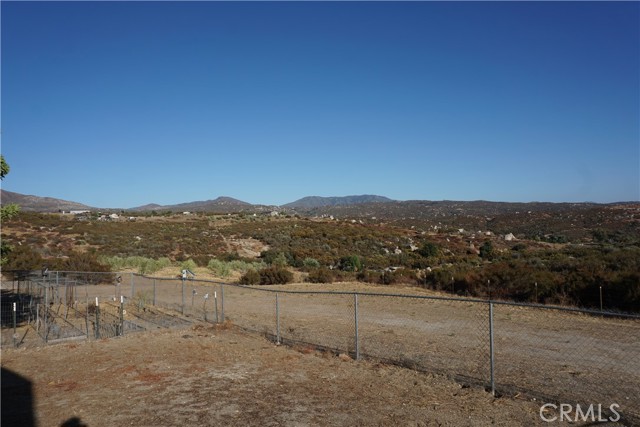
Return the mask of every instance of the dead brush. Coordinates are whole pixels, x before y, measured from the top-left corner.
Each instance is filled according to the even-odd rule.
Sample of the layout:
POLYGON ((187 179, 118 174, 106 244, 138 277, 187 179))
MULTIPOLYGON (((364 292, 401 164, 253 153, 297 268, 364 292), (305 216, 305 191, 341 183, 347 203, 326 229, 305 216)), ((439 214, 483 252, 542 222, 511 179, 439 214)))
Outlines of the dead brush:
POLYGON ((229 320, 227 320, 225 321, 220 323, 216 323, 214 326, 214 327, 216 331, 220 331, 229 330, 233 328, 234 326, 233 322, 229 320))

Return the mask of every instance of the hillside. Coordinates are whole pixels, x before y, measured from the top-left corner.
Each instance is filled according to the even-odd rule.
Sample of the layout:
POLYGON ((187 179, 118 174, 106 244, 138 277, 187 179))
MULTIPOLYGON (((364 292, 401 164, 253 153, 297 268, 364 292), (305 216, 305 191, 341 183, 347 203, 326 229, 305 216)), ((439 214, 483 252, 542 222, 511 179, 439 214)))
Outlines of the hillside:
POLYGON ((208 212, 232 213, 245 211, 252 208, 252 204, 229 197, 222 196, 212 200, 196 201, 171 205, 166 205, 150 204, 130 209, 132 211, 139 211, 139 212, 156 210, 157 211, 162 211, 183 212, 181 211, 208 212))
POLYGON ((42 197, 31 195, 25 195, 4 190, 0 190, 0 199, 2 205, 11 204, 15 203, 19 205, 21 210, 25 211, 44 212, 57 212, 61 210, 91 210, 95 208, 76 202, 48 197, 42 197))
POLYGON ((383 196, 371 195, 360 195, 356 196, 332 197, 309 196, 284 205, 283 207, 301 210, 306 210, 323 207, 334 206, 346 206, 373 203, 383 203, 392 202, 393 200, 383 196))

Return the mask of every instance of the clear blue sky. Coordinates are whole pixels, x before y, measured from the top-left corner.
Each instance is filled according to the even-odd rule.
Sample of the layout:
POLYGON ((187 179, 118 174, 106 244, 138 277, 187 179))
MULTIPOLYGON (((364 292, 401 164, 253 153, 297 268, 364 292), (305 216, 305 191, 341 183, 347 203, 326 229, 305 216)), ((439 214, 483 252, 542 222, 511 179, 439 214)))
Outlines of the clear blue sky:
POLYGON ((224 2, 2 2, 2 152, 12 169, 2 184, 5 190, 71 200, 99 207, 132 207, 148 203, 169 204, 231 196, 251 203, 283 204, 308 195, 332 196, 377 194, 400 200, 589 201, 604 202, 640 200, 640 2, 579 2, 443 2, 313 2, 224 2))

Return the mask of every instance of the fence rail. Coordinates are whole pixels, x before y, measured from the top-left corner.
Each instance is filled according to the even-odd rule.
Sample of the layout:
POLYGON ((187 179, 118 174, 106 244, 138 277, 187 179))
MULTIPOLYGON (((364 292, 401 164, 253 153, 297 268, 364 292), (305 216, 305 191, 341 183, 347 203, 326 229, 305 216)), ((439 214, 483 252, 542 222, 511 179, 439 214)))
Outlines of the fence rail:
POLYGON ((373 358, 421 370, 442 373, 462 381, 482 386, 492 393, 523 393, 557 403, 601 404, 604 409, 616 403, 624 420, 640 423, 640 402, 637 391, 640 380, 640 315, 540 305, 450 297, 361 292, 297 291, 273 287, 249 287, 212 281, 174 278, 157 278, 129 273, 50 272, 47 277, 26 276, 13 285, 12 299, 2 298, 3 345, 17 344, 15 324, 39 322, 38 331, 47 342, 84 337, 90 339, 112 337, 150 328, 182 326, 193 320, 215 323, 228 321, 241 328, 260 333, 278 342, 305 344, 348 354, 355 358, 373 358), (8 310, 6 303, 15 303, 15 311, 8 310))

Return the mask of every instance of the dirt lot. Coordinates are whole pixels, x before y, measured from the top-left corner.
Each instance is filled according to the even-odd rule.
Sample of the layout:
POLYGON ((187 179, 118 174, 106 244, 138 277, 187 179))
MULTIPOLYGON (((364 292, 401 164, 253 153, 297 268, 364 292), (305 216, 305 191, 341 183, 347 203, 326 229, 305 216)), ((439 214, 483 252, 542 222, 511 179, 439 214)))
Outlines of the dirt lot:
POLYGON ((215 425, 316 426, 377 425, 441 426, 529 425, 539 422, 539 402, 508 398, 494 398, 482 389, 462 386, 443 377, 391 366, 350 359, 301 347, 297 348, 278 346, 254 334, 198 324, 185 328, 142 333, 108 340, 86 341, 35 348, 3 350, 2 416, 4 425, 28 425, 30 407, 16 404, 27 390, 10 373, 18 374, 31 382, 34 420, 40 426, 80 425, 95 426, 133 425, 140 426, 215 425))
MULTIPOLYGON (((276 345, 262 337, 276 334, 275 292, 225 286, 225 316, 233 325, 252 330, 253 334, 198 323, 206 308, 211 321, 214 301, 202 299, 204 295, 223 295, 220 285, 189 283, 185 293, 185 315, 195 326, 178 321, 182 288, 179 280, 156 282, 137 278, 133 289, 127 279, 117 292, 132 296, 126 307, 126 320, 142 322, 147 331, 109 340, 85 341, 41 347, 33 330, 18 350, 3 347, 2 366, 32 381, 37 425, 60 425, 76 416, 85 425, 488 425, 526 425, 541 423, 538 412, 542 401, 618 404, 627 416, 638 412, 637 385, 640 380, 640 321, 500 305, 494 308, 497 387, 506 396, 496 399, 475 384, 488 384, 489 375, 487 305, 472 302, 360 295, 358 320, 360 353, 370 360, 356 362, 298 344, 295 348, 276 345), (148 306, 142 314, 137 307, 141 294, 156 295, 159 304, 176 312, 148 306), (383 359, 424 370, 427 374, 377 363, 383 359), (173 321, 154 324, 151 312, 173 321), (437 373, 455 375, 467 388, 437 373)), ((280 291, 392 292, 401 294, 428 293, 412 289, 371 287, 366 285, 345 283, 322 286, 298 284, 272 288, 279 291, 279 334, 289 343, 309 342, 354 355, 354 294, 293 294, 280 291)), ((106 311, 116 289, 112 284, 80 288, 74 295, 84 301, 99 296, 106 311)), ((3 369, 3 418, 13 415, 5 396, 19 396, 15 381, 3 369)), ((34 425, 20 419, 7 425, 34 425)))

